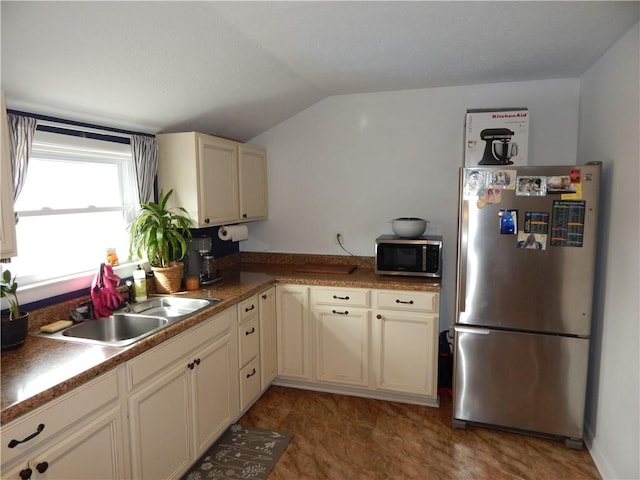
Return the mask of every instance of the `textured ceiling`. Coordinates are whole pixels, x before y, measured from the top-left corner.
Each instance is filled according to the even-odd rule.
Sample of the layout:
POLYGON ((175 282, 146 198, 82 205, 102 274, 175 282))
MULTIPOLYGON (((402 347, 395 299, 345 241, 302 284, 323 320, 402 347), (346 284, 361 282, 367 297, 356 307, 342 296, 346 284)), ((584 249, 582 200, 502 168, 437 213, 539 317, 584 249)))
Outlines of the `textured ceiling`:
POLYGON ((150 132, 197 130, 246 141, 328 96, 353 93, 545 79, 577 77, 639 20, 639 2, 523 2, 126 2, 15 2, 1 1, 1 77, 8 107, 150 132))

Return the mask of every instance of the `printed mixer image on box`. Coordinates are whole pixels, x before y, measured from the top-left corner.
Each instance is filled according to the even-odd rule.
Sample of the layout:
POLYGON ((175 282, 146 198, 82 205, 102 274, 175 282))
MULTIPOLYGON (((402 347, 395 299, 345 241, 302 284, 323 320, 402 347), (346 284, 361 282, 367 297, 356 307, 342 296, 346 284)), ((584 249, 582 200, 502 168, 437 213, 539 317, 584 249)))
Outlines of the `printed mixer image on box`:
POLYGON ((527 165, 529 114, 528 109, 524 108, 516 109, 483 109, 467 110, 465 121, 465 157, 464 166, 469 167, 480 165, 527 165))

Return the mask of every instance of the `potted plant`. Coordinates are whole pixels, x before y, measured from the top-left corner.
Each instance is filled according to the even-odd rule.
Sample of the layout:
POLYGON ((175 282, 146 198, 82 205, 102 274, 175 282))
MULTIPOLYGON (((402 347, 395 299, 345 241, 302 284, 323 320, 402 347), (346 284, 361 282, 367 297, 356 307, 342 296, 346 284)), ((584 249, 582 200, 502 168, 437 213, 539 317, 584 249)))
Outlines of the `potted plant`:
POLYGON ((9 302, 8 316, 3 315, 1 319, 1 349, 4 350, 18 347, 23 344, 28 332, 28 321, 29 313, 21 311, 17 295, 18 284, 16 281, 16 276, 12 277, 10 270, 4 269, 2 273, 2 278, 0 284, 1 298, 7 297, 9 302))
POLYGON ((168 208, 167 203, 174 190, 170 190, 165 196, 161 191, 157 203, 151 202, 142 204, 140 212, 130 225, 130 253, 134 253, 138 258, 147 260, 154 272, 158 293, 173 293, 180 290, 184 265, 181 261, 187 253, 188 242, 193 237, 190 230, 191 220, 187 211, 181 207, 168 208))

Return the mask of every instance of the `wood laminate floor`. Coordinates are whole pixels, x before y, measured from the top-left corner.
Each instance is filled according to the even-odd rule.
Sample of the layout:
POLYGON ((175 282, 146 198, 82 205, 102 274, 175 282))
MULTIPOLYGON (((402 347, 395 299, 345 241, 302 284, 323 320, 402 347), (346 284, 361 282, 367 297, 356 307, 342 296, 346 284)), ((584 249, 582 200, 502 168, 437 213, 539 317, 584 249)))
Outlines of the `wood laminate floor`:
POLYGON ((354 480, 395 479, 454 479, 477 480, 481 479, 576 480, 601 478, 586 448, 578 451, 566 448, 560 441, 471 426, 463 430, 451 428, 451 398, 442 396, 440 408, 435 408, 272 386, 239 421, 242 425, 292 432, 293 438, 269 477, 269 480, 316 479, 354 480))

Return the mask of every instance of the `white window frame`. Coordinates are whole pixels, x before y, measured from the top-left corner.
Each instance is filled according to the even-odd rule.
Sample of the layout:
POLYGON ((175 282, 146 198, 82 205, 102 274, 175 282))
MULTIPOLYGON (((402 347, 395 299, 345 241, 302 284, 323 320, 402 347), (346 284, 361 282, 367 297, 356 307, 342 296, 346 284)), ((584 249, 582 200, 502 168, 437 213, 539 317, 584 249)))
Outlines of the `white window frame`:
MULTIPOLYGON (((20 285, 18 293, 21 305, 84 290, 88 293, 97 268, 90 271, 79 272, 62 277, 20 285)), ((45 153, 49 159, 67 159, 74 154, 86 161, 95 155, 86 149, 94 150, 101 142, 85 138, 47 132, 37 132, 38 141, 34 141, 31 158, 37 157, 45 153), (59 137, 64 137, 62 143, 59 137)), ((133 164, 130 169, 119 168, 119 182, 129 184, 124 192, 129 192, 128 208, 124 205, 100 208, 89 206, 82 208, 39 210, 35 211, 23 210, 17 213, 22 217, 33 216, 56 215, 66 213, 85 213, 105 211, 124 211, 126 220, 133 219, 139 208, 135 175, 133 164)), ((125 162, 134 162, 131 158, 131 144, 110 142, 109 148, 101 152, 96 162, 112 163, 125 162)), ((140 262, 127 259, 129 252, 119 252, 121 265, 114 267, 114 272, 122 278, 131 277, 140 262)), ((125 138, 130 138, 130 135, 74 126, 39 120, 37 125, 48 125, 60 128, 83 131, 125 138)), ((12 270, 11 263, 2 267, 12 270)), ((2 309, 8 307, 3 300, 2 309)), ((13 274, 18 274, 18 283, 20 283, 19 271, 13 274)))

